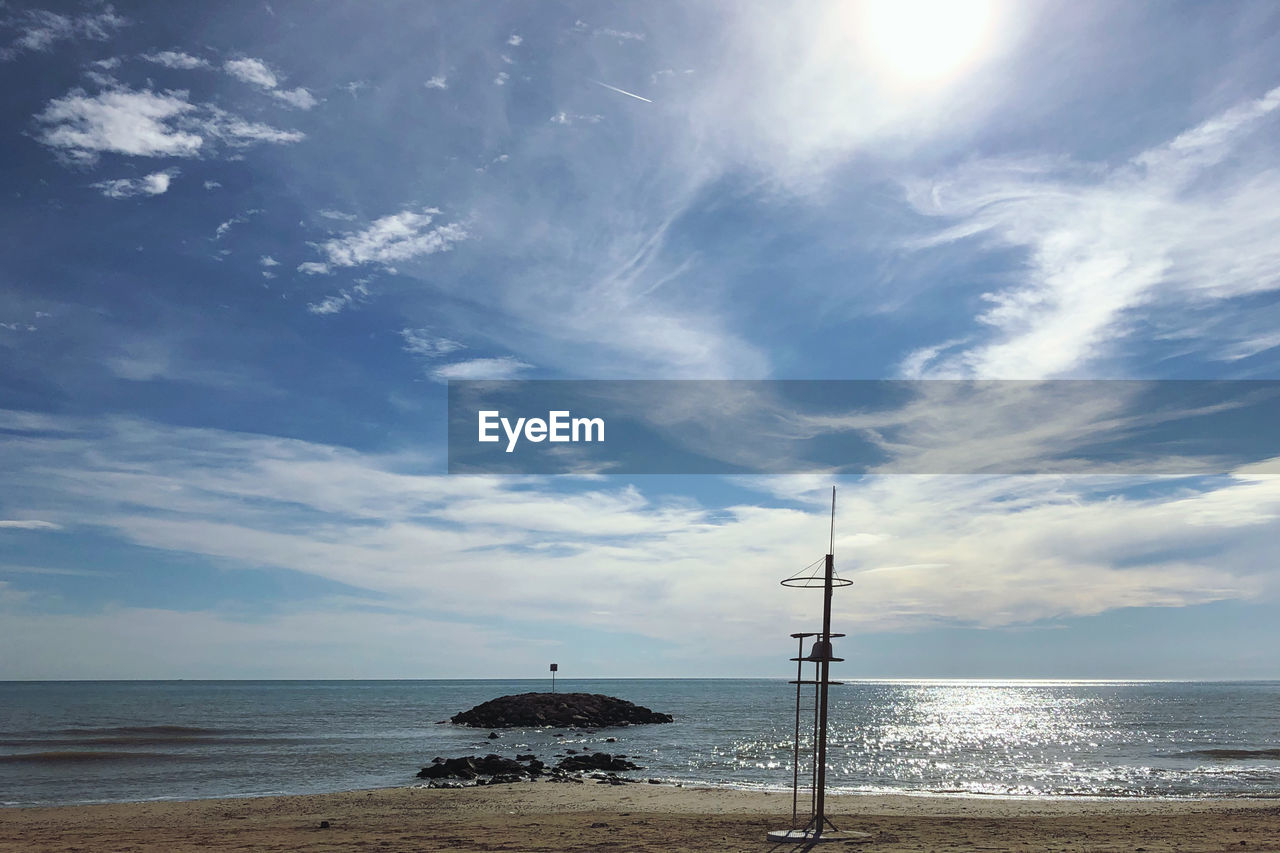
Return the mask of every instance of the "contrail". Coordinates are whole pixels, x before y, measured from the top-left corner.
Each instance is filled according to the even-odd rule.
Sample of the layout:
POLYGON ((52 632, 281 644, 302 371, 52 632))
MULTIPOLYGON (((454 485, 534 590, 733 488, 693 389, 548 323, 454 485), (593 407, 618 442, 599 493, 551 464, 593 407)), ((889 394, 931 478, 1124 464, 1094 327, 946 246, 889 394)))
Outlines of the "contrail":
POLYGON ((649 99, 638 95, 616 87, 602 82, 593 80, 596 84, 613 91, 648 103, 654 103, 649 99))

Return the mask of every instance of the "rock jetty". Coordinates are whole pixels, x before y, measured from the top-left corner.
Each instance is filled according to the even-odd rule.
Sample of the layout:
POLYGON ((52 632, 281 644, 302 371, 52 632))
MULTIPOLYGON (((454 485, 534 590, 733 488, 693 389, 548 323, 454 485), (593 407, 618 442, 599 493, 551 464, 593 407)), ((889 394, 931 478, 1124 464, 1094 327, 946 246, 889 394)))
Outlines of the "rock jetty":
POLYGON ((600 728, 641 724, 673 723, 673 717, 621 699, 600 694, 580 693, 527 693, 499 697, 452 716, 451 723, 481 728, 546 727, 600 728))
POLYGON ((624 756, 599 752, 589 755, 576 755, 565 757, 555 766, 550 768, 531 754, 519 755, 514 759, 505 758, 496 754, 450 758, 435 758, 430 766, 424 767, 415 775, 438 787, 457 787, 469 784, 488 785, 534 780, 546 776, 552 781, 581 782, 581 776, 570 775, 589 773, 592 779, 611 784, 624 784, 635 780, 617 776, 618 772, 642 769, 624 756))

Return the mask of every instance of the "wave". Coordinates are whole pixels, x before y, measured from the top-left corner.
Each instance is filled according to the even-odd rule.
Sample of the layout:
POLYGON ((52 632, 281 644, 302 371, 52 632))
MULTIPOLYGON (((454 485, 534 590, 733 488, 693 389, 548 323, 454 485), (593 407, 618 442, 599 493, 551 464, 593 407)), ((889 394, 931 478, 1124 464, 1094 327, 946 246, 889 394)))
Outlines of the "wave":
POLYGON ((21 753, 0 755, 0 763, 79 763, 103 761, 144 761, 174 759, 192 760, 190 756, 185 756, 161 753, 147 752, 71 751, 48 751, 44 752, 21 753))
POLYGON ((0 732, 0 747, 79 746, 97 747, 104 746, 145 746, 174 744, 215 745, 279 743, 296 742, 301 739, 252 729, 213 728, 175 725, 97 727, 77 726, 56 729, 0 732))
POLYGON ((182 736, 214 736, 232 734, 247 734, 250 730, 243 729, 226 729, 163 724, 161 725, 98 727, 85 727, 79 726, 53 730, 48 733, 56 735, 78 735, 82 736, 101 735, 182 736))
POLYGON ((1280 748, 1248 749, 1226 748, 1209 748, 1211 749, 1193 750, 1174 754, 1178 756, 1197 757, 1206 757, 1220 759, 1280 759, 1280 748))
POLYGON ((301 744, 315 742, 315 738, 269 737, 224 737, 175 735, 171 736, 108 736, 70 737, 66 736, 13 738, 0 738, 0 747, 75 746, 151 746, 176 745, 208 745, 213 746, 236 745, 301 744))

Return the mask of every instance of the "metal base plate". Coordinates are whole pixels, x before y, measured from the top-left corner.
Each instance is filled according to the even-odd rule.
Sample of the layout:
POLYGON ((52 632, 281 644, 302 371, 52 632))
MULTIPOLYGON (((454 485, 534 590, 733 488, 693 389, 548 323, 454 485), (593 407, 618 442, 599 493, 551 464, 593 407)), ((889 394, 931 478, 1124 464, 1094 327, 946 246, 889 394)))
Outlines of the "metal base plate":
POLYGON ((813 844, 833 842, 854 842, 871 838, 870 833, 846 830, 834 830, 828 829, 815 836, 813 829, 771 830, 767 835, 768 840, 774 843, 797 844, 813 844))

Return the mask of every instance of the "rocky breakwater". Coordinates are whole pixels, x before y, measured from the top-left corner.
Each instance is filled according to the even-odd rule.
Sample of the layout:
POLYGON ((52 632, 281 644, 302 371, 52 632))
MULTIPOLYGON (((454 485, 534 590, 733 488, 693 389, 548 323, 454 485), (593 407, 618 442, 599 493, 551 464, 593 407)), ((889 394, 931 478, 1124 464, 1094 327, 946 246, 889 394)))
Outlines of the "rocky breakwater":
POLYGON ((546 727, 600 728, 641 724, 673 723, 673 717, 618 698, 600 694, 580 693, 526 693, 500 697, 480 704, 451 718, 451 723, 481 728, 546 727))
POLYGON ((553 767, 549 767, 533 755, 518 755, 513 759, 491 754, 481 757, 435 758, 432 764, 423 768, 416 774, 418 778, 429 780, 429 784, 436 787, 461 787, 472 784, 487 785, 536 780, 545 777, 551 781, 583 782, 582 774, 588 774, 599 783, 620 784, 637 780, 617 776, 618 772, 642 769, 624 756, 598 752, 590 755, 574 755, 566 757, 553 767))

